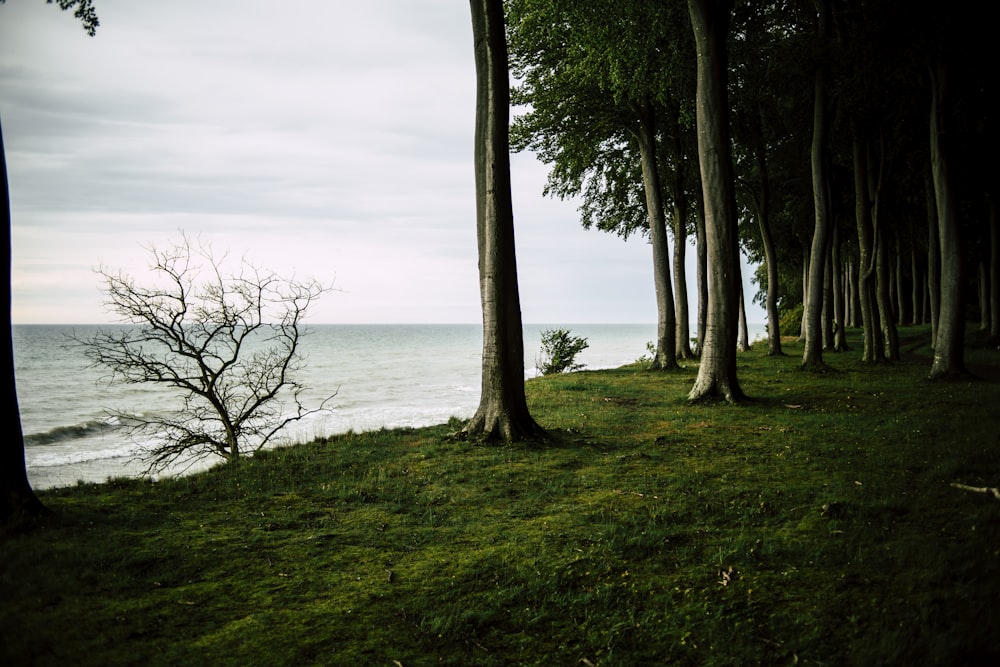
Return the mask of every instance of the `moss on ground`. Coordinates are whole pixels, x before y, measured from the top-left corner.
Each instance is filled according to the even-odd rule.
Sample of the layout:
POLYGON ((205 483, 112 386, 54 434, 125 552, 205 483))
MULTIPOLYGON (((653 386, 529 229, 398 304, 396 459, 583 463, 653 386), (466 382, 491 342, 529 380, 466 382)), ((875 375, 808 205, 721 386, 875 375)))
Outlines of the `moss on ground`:
MULTIPOLYGON (((685 398, 697 371, 695 363, 677 372, 651 373, 638 366, 538 378, 526 385, 533 416, 549 430, 546 440, 489 448, 449 437, 460 425, 351 434, 284 449, 189 477, 158 482, 128 480, 51 490, 38 494, 53 513, 28 530, 0 540, 0 663, 15 665, 334 664, 411 665, 882 664, 980 664, 1000 660, 1000 622, 993 610, 1000 595, 1000 499, 953 486, 1000 487, 1000 383, 986 379, 931 384, 921 346, 927 328, 903 329, 907 361, 874 367, 857 363, 857 352, 824 355, 832 370, 822 375, 798 371, 800 347, 788 341, 789 357, 767 358, 759 349, 739 356, 741 383, 753 400, 743 405, 688 405, 685 398)), ((971 344, 970 368, 1000 370, 997 352, 971 344)))

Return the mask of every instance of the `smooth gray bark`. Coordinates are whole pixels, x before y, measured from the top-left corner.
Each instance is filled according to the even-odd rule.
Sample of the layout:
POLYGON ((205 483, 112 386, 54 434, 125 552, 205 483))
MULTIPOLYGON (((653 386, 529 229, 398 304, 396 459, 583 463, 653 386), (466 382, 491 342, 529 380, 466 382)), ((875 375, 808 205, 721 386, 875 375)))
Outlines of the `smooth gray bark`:
POLYGON ((934 355, 930 375, 931 379, 951 377, 965 374, 964 357, 965 310, 963 300, 963 259, 958 217, 946 139, 947 72, 944 65, 939 62, 931 67, 930 151, 936 206, 941 264, 940 285, 940 310, 937 330, 934 342, 934 355))
POLYGON ((508 61, 502 0, 471 0, 477 82, 475 145, 476 214, 480 289, 483 319, 482 388, 479 408, 462 432, 468 436, 490 440, 513 441, 538 434, 541 430, 528 411, 524 389, 524 354, 522 322, 519 301, 510 178, 509 135, 509 100, 508 61))
POLYGON ((656 127, 652 104, 646 103, 639 111, 640 122, 634 134, 639 148, 642 174, 653 258, 655 292, 658 316, 658 331, 655 355, 650 367, 657 370, 677 369, 676 354, 676 319, 674 298, 671 277, 670 253, 662 194, 662 187, 658 165, 656 145, 656 127))
POLYGON ((736 353, 739 287, 739 257, 735 195, 729 123, 726 38, 732 5, 724 0, 689 0, 688 5, 697 50, 697 71, 696 114, 699 160, 705 209, 705 237, 709 273, 705 339, 697 378, 689 394, 689 401, 716 397, 731 401, 741 400, 744 395, 737 378, 736 353))

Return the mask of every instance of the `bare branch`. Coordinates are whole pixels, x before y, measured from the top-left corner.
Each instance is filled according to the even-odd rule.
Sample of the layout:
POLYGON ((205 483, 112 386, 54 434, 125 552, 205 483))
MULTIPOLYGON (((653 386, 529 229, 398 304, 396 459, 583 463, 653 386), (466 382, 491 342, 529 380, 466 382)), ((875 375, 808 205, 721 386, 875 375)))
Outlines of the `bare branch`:
POLYGON ((152 280, 150 286, 139 285, 129 274, 101 267, 96 271, 103 278, 107 306, 129 326, 99 331, 88 339, 73 338, 93 364, 107 369, 109 382, 160 384, 178 390, 183 400, 180 411, 152 410, 143 415, 121 412, 115 413, 132 434, 156 440, 147 457, 150 471, 190 458, 213 454, 229 461, 261 448, 291 423, 325 410, 336 393, 309 410, 299 400, 305 387, 293 379, 304 363, 298 349, 306 331, 301 325, 310 304, 331 289, 315 280, 286 280, 243 259, 237 274, 225 274, 221 260, 214 257, 210 246, 193 244, 183 234, 180 241, 164 249, 150 247, 152 280))

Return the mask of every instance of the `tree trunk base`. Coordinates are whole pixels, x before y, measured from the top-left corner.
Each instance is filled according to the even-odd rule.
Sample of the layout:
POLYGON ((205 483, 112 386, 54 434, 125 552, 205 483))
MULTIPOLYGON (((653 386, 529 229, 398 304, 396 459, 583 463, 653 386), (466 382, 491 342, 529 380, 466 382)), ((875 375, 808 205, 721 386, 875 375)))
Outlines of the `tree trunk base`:
POLYGON ((646 369, 650 371, 668 371, 679 370, 680 366, 676 360, 654 359, 646 369))
POLYGON ((708 403, 718 401, 722 401, 733 404, 740 403, 747 401, 747 397, 738 385, 734 386, 729 383, 725 383, 717 380, 703 386, 696 383, 692 389, 688 396, 688 403, 693 404, 708 403))
POLYGON ((4 494, 0 507, 0 535, 18 534, 29 528, 36 519, 51 514, 50 510, 44 506, 32 492, 26 494, 10 492, 4 494))
POLYGON ((530 415, 512 415, 506 411, 481 408, 465 426, 458 435, 463 439, 474 440, 489 443, 505 443, 516 442, 540 437, 544 435, 544 429, 536 423, 530 415))

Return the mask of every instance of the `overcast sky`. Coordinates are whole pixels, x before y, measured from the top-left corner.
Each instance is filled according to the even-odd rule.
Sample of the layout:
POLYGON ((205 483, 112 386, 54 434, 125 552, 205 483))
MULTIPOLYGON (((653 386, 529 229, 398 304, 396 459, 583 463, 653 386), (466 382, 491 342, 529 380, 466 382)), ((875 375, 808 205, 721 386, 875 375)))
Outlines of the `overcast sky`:
MULTIPOLYGON (((122 267, 140 279, 146 274, 148 244, 163 246, 184 232, 282 274, 315 277, 338 288, 313 306, 308 319, 315 323, 480 322, 472 158, 475 84, 469 5, 464 0, 367 0, 363 2, 234 0, 151 2, 97 0, 101 27, 90 39, 73 16, 39 0, 9 0, 0 6, 0 113, 6 149, 13 215, 13 319, 21 323, 76 323, 116 321, 102 304, 96 266, 122 267)), ((512 177, 522 314, 527 323, 656 322, 650 249, 642 237, 625 242, 612 235, 581 229, 576 204, 541 197, 547 168, 528 154, 513 156, 512 177)))

